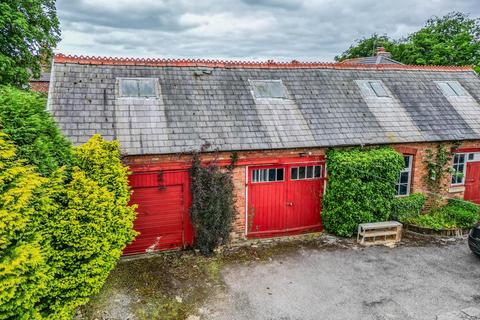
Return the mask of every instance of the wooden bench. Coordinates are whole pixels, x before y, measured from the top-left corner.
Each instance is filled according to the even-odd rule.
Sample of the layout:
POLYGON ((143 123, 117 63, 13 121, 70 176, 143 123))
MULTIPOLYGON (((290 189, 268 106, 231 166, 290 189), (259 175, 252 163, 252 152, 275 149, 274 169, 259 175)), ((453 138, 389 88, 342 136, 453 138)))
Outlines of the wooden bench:
POLYGON ((359 224, 358 229, 357 238, 357 242, 363 245, 375 245, 379 244, 388 245, 392 245, 400 242, 402 233, 402 224, 396 221, 384 221, 386 222, 369 223, 359 224))

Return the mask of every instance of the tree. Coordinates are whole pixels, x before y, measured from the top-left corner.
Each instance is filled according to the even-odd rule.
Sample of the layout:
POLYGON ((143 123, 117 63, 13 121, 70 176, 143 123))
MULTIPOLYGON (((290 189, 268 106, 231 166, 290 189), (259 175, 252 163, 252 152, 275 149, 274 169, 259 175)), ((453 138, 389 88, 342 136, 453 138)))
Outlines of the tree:
POLYGON ((476 66, 480 65, 480 19, 472 19, 466 14, 457 12, 453 12, 441 17, 433 17, 428 20, 423 28, 405 38, 397 40, 392 40, 387 35, 379 36, 375 34, 370 37, 359 40, 343 53, 335 58, 338 61, 363 56, 371 56, 374 52, 375 47, 383 46, 388 51, 392 53, 392 58, 398 61, 406 64, 421 65, 467 65, 476 66))
POLYGON ((28 92, 8 86, 0 87, 0 127, 1 131, 7 134, 16 145, 19 158, 25 159, 28 163, 36 166, 39 172, 46 176, 53 172, 58 168, 65 165, 69 166, 72 160, 72 153, 71 146, 68 140, 62 136, 52 117, 45 109, 46 99, 37 93, 28 92))
POLYGON ((356 40, 349 48, 340 55, 335 57, 335 61, 343 61, 347 59, 372 56, 374 55, 378 47, 384 47, 387 51, 392 52, 396 46, 395 42, 386 35, 373 34, 369 37, 356 40))
POLYGON ((454 12, 448 14, 443 17, 434 17, 428 20, 425 27, 412 34, 400 44, 397 59, 406 64, 425 65, 469 65, 476 66, 480 64, 480 26, 479 19, 470 19, 466 14, 454 12))
POLYGON ((55 0, 2 0, 0 3, 0 84, 10 84, 18 86, 27 84, 31 76, 38 77, 40 73, 42 60, 51 57, 52 53, 52 48, 56 46, 60 39, 60 31, 58 19, 56 15, 55 0))

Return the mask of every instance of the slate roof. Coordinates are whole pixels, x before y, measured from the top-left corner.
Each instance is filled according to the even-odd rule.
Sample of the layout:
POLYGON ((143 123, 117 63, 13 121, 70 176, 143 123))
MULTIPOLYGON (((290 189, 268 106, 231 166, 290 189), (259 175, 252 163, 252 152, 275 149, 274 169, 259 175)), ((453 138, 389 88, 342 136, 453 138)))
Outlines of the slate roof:
POLYGON ((48 106, 65 135, 75 144, 84 143, 92 134, 99 133, 109 139, 119 139, 123 153, 129 155, 177 153, 197 149, 206 142, 220 150, 249 150, 308 147, 344 146, 412 142, 480 139, 480 80, 470 67, 427 67, 423 66, 308 63, 244 62, 197 60, 116 59, 112 58, 80 57, 57 55, 53 66, 48 106), (124 77, 150 77, 158 79, 159 97, 147 99, 131 99, 118 97, 118 79, 124 77), (288 93, 288 99, 257 99, 252 94, 251 80, 281 80, 288 93), (446 97, 434 81, 458 81, 469 94, 464 97, 446 97), (360 90, 362 80, 380 80, 391 97, 385 98, 371 96, 360 90))
POLYGON ((352 63, 363 64, 392 64, 403 65, 402 63, 384 55, 379 55, 375 56, 363 57, 357 58, 347 59, 342 62, 343 63, 349 63, 354 64, 352 63))

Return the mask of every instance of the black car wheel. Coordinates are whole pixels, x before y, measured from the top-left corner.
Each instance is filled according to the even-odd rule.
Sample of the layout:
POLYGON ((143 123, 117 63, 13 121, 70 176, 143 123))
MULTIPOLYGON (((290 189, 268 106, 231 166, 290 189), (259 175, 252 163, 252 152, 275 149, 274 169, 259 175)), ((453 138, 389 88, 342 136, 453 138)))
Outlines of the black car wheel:
POLYGON ((480 257, 480 223, 473 228, 472 229, 469 235, 468 242, 471 251, 480 257))

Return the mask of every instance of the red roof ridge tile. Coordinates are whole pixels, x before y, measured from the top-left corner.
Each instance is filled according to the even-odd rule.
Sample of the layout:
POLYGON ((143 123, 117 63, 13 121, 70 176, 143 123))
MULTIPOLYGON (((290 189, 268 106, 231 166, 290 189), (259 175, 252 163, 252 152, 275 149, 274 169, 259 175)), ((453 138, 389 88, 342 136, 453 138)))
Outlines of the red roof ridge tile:
POLYGON ((272 60, 262 61, 245 61, 223 60, 201 59, 174 59, 152 58, 132 58, 112 57, 73 55, 65 55, 60 53, 55 55, 54 60, 57 63, 70 63, 94 65, 131 65, 142 66, 165 67, 200 67, 223 68, 241 68, 292 69, 311 69, 315 68, 328 69, 353 69, 376 70, 407 70, 430 71, 473 71, 472 66, 431 66, 409 65, 383 64, 375 64, 369 65, 365 64, 326 62, 302 62, 295 60, 288 62, 281 62, 272 60))

